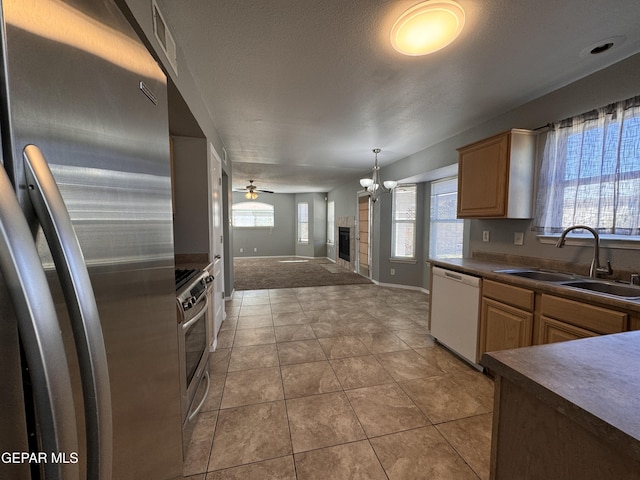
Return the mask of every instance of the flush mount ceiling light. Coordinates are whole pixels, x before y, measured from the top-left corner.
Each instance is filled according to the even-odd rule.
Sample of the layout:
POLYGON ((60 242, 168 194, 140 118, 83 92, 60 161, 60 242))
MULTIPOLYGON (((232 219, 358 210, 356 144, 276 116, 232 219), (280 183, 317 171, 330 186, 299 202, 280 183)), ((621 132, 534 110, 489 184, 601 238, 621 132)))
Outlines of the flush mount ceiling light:
POLYGON ((369 195, 373 203, 374 203, 378 200, 380 192, 390 193, 397 185, 397 181, 386 181, 382 182, 380 176, 377 156, 381 151, 378 147, 372 150, 375 155, 375 162, 374 164, 372 178, 364 178, 359 180, 361 185, 369 195))
POLYGON ((417 4, 404 12, 396 21, 392 28, 390 37, 393 48, 404 55, 413 56, 419 56, 429 54, 439 50, 451 43, 461 33, 465 20, 464 10, 459 4, 451 0, 434 0, 417 4))

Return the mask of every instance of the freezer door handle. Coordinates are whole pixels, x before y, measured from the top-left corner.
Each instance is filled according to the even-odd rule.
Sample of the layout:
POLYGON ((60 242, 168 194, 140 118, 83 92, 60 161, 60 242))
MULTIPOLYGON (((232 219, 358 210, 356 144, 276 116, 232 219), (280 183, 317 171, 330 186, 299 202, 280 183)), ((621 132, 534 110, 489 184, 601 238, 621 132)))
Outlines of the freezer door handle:
MULTIPOLYGON (((78 440, 70 374, 60 328, 48 283, 30 230, 14 192, 13 187, 4 169, 0 165, 0 266, 15 312, 23 347, 30 372, 39 427, 42 451, 47 454, 78 453, 78 440)), ((47 479, 79 479, 79 464, 56 462, 46 462, 42 464, 47 479)))
POLYGON ((79 360, 83 392, 87 437, 87 464, 88 478, 110 480, 112 472, 112 415, 110 385, 105 345, 95 297, 82 251, 67 209, 51 171, 40 149, 34 145, 27 145, 23 152, 26 180, 31 201, 46 238, 55 263, 69 313, 79 360))

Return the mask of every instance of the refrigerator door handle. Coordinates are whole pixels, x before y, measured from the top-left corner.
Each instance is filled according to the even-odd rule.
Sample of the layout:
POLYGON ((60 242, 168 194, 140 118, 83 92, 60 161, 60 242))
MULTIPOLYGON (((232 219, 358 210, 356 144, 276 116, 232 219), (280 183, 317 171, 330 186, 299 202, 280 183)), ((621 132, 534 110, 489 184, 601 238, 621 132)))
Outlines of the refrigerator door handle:
POLYGON ((80 365, 87 433, 87 463, 88 479, 111 480, 113 451, 111 394, 106 352, 100 320, 93 290, 82 252, 66 206, 50 169, 40 149, 34 145, 27 145, 23 151, 25 173, 29 194, 39 221, 42 226, 54 260, 68 309, 80 365))
MULTIPOLYGON (((4 169, 0 165, 0 267, 15 311, 22 344, 29 367, 38 419, 42 451, 51 461, 52 455, 77 455, 78 449, 77 429, 70 374, 60 328, 51 294, 31 232, 14 192, 13 187, 4 169)), ((79 479, 79 464, 49 461, 42 465, 47 479, 79 479)))

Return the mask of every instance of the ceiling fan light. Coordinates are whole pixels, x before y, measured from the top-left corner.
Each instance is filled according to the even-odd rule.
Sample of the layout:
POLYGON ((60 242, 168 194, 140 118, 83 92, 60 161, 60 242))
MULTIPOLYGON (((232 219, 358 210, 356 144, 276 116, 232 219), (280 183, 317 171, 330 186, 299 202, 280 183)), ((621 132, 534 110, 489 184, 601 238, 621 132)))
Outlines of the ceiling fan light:
POLYGON ((462 31, 465 21, 464 11, 460 5, 452 0, 434 0, 420 3, 404 12, 393 25, 390 36, 391 43, 394 49, 402 54, 410 56, 419 56, 428 54, 438 51, 453 42, 462 31))
POLYGON ((252 191, 249 191, 245 193, 245 198, 250 200, 254 200, 258 198, 258 194, 252 191))

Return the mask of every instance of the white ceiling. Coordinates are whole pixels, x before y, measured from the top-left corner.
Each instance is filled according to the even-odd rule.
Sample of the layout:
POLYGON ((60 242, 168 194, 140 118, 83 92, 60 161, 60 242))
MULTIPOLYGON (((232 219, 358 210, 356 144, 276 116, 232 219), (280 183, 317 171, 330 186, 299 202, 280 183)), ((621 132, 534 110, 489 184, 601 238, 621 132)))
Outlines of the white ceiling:
POLYGON ((258 187, 279 192, 324 192, 369 173, 373 160, 372 148, 381 147, 380 165, 387 165, 640 51, 640 0, 593 1, 575 0, 458 0, 466 12, 466 26, 458 39, 442 51, 423 57, 405 57, 392 50, 387 36, 396 17, 419 0, 159 0, 159 5, 202 95, 233 165, 233 186, 243 188, 251 177, 258 187), (583 50, 613 36, 624 37, 614 48, 600 55, 580 55, 583 50))

